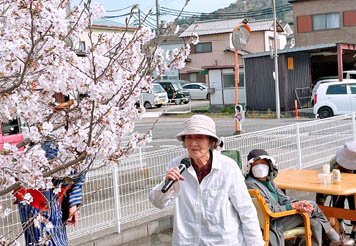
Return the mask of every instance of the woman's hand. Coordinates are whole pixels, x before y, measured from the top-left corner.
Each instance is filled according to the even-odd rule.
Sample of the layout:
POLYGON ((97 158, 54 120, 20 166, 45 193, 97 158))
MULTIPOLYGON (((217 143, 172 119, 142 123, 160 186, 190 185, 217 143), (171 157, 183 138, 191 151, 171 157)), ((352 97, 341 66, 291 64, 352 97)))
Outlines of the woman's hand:
POLYGON ((176 167, 171 169, 167 172, 166 179, 167 182, 169 179, 174 180, 184 180, 184 178, 180 173, 179 169, 176 167))
POLYGON ((78 207, 75 205, 69 208, 69 217, 67 221, 66 220, 66 224, 71 225, 77 226, 75 225, 77 225, 78 217, 78 207))
POLYGON ((312 212, 314 209, 313 205, 308 201, 306 200, 301 201, 295 202, 291 204, 292 208, 292 209, 296 209, 297 211, 304 212, 312 212))

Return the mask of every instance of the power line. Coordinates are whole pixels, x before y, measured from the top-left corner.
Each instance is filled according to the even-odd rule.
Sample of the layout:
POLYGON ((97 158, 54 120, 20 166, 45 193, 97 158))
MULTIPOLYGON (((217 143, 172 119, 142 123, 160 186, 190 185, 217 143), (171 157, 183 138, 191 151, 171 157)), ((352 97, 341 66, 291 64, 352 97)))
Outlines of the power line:
POLYGON ((117 12, 125 10, 133 7, 135 5, 132 5, 128 6, 124 8, 116 10, 106 10, 106 12, 117 12))
MULTIPOLYGON (((272 13, 272 8, 266 8, 264 9, 252 11, 234 12, 221 12, 213 13, 215 12, 209 13, 197 12, 183 11, 182 14, 186 16, 199 15, 211 15, 215 14, 232 15, 238 15, 259 13, 269 11, 272 13)), ((164 7, 161 7, 162 11, 172 14, 176 13, 177 15, 182 11, 178 10, 164 7)), ((292 6, 288 4, 284 5, 282 5, 277 7, 277 10, 285 11, 286 9, 290 10, 288 9, 292 10, 292 6)))
MULTIPOLYGON (((208 14, 204 13, 199 15, 195 15, 183 13, 180 16, 183 17, 196 19, 194 18, 200 18, 205 15, 210 17, 211 18, 220 18, 224 19, 231 18, 247 18, 247 17, 251 18, 263 16, 268 15, 272 15, 272 9, 267 8, 269 9, 264 9, 262 10, 245 12, 233 13, 212 13, 208 14)), ((173 11, 165 10, 165 8, 162 12, 162 14, 178 17, 179 15, 179 14, 173 11)), ((292 6, 281 6, 279 9, 279 13, 287 12, 292 10, 292 6)))
POLYGON ((109 16, 105 16, 102 18, 109 19, 123 17, 131 15, 131 13, 128 13, 120 15, 109 16))

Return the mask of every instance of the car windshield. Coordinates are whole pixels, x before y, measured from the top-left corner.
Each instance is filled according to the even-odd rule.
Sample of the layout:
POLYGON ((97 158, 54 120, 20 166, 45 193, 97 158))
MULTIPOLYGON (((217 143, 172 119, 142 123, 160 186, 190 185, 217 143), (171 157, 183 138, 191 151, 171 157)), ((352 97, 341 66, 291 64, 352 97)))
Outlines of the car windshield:
POLYGON ((175 89, 178 90, 183 90, 183 88, 181 84, 182 83, 177 82, 173 82, 172 84, 175 89))
POLYGON ((152 92, 158 93, 166 92, 165 91, 161 86, 156 84, 157 85, 154 85, 152 90, 154 91, 152 92))

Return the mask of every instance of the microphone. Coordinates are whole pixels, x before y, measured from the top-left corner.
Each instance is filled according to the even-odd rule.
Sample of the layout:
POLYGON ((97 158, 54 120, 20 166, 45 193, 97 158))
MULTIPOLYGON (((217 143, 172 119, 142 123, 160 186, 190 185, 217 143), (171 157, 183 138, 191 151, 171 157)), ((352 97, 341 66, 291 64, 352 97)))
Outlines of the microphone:
MULTIPOLYGON (((181 175, 186 169, 188 169, 190 167, 191 163, 189 158, 184 158, 183 160, 182 158, 180 165, 178 167, 181 175)), ((166 193, 170 188, 173 184, 173 183, 177 181, 178 180, 175 180, 169 179, 161 189, 162 193, 166 193)))

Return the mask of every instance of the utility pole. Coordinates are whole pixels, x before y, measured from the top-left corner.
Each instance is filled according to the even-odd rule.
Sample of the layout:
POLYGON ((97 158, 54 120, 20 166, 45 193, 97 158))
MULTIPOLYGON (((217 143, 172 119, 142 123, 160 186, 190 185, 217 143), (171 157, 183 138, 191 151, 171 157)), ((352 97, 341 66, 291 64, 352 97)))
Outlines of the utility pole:
POLYGON ((156 24, 157 28, 156 33, 158 37, 159 35, 160 19, 160 11, 159 0, 156 0, 156 24))
POLYGON ((276 4, 275 0, 272 0, 273 6, 274 32, 274 54, 275 72, 275 85, 276 113, 277 119, 280 119, 280 104, 279 85, 279 81, 278 62, 277 43, 277 25, 276 8, 276 4))

